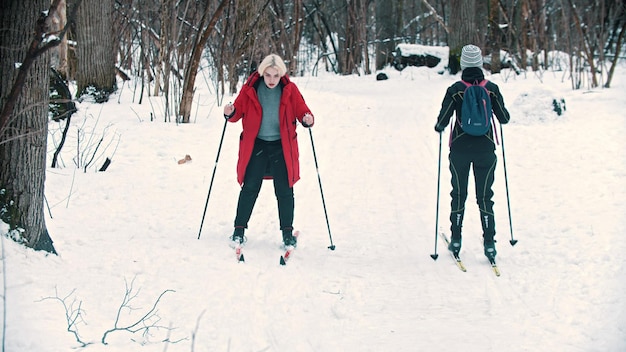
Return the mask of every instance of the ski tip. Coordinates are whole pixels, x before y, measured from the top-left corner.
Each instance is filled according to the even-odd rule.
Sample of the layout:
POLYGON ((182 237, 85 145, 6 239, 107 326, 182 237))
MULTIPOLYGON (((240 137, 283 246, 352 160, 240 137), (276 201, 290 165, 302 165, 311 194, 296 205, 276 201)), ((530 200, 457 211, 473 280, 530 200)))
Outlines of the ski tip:
POLYGON ((430 257, 434 260, 436 261, 437 260, 439 255, 437 254, 431 254, 430 257))
POLYGON ((241 254, 239 258, 239 262, 245 262, 245 259, 243 254, 241 254))
POLYGON ((515 246, 517 244, 518 240, 513 239, 509 241, 512 246, 515 246))
POLYGON ((282 257, 281 255, 280 260, 280 265, 286 265, 286 262, 283 255, 282 257))

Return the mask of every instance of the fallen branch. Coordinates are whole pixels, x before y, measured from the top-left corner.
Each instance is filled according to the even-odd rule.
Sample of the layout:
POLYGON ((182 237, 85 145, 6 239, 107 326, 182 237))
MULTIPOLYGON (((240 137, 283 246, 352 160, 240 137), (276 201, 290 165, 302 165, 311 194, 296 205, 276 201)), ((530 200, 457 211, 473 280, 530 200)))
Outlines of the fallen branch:
POLYGON ((105 345, 107 345, 106 339, 109 334, 118 331, 124 331, 132 333, 142 332, 144 335, 149 333, 149 329, 165 329, 170 330, 172 329, 158 324, 161 319, 158 315, 157 305, 165 294, 169 292, 176 292, 173 290, 165 290, 158 296, 151 309, 147 311, 144 315, 134 322, 129 324, 123 325, 120 324, 120 318, 121 314, 124 309, 133 310, 130 304, 134 298, 138 296, 139 290, 135 294, 133 286, 134 284, 134 278, 130 284, 125 280, 126 284, 126 291, 121 304, 118 310, 113 328, 106 331, 103 335, 101 342, 105 345))
POLYGON ((91 343, 83 342, 78 332, 78 323, 84 323, 83 316, 82 301, 76 302, 78 301, 74 298, 68 305, 67 301, 69 297, 73 295, 76 289, 74 289, 66 296, 62 298, 59 297, 57 290, 55 286, 55 296, 43 298, 42 300, 55 300, 61 303, 65 311, 65 316, 67 324, 67 331, 73 334, 76 340, 81 346, 81 347, 85 347, 91 343), (75 307, 76 303, 79 306, 75 307))

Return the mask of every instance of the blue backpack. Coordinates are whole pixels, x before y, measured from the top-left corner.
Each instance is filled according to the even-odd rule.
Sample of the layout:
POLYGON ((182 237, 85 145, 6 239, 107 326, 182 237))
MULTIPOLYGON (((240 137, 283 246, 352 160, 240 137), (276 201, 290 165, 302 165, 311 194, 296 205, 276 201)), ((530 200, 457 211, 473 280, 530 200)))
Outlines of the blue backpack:
POLYGON ((482 136, 488 133, 492 125, 492 106, 488 91, 485 87, 487 80, 483 80, 478 84, 472 84, 464 81, 460 81, 466 86, 463 97, 460 124, 463 131, 468 134, 474 136, 482 136))

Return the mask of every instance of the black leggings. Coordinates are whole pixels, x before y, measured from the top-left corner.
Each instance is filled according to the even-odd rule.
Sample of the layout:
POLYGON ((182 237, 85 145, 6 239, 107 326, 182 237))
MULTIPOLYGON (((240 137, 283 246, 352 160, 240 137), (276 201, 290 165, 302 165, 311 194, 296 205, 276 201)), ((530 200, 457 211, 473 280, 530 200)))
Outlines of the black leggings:
POLYGON ((240 227, 247 228, 250 217, 260 190, 262 185, 263 179, 269 177, 273 179, 275 195, 277 199, 280 227, 281 230, 290 230, 293 224, 294 210, 294 197, 293 188, 289 186, 287 170, 280 140, 270 142, 256 139, 251 158, 247 166, 242 188, 239 195, 236 218, 234 223, 235 227, 240 227))
POLYGON ((451 197, 451 212, 450 217, 452 238, 460 238, 466 200, 468 195, 468 181, 470 168, 473 164, 473 171, 475 183, 476 195, 476 200, 479 208, 484 240, 493 240, 495 233, 495 224, 492 198, 494 194, 492 188, 497 160, 495 153, 492 150, 487 152, 475 153, 451 152, 449 156, 452 188, 451 197))

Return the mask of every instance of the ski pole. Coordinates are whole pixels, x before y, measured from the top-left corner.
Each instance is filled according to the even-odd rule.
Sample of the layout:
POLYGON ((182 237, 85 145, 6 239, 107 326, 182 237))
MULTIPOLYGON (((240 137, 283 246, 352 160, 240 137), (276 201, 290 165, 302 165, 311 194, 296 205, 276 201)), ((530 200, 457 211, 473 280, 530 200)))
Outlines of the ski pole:
POLYGON ((206 200, 205 204, 202 218, 198 235, 198 239, 200 239, 202 229, 205 218, 206 213, 211 192, 216 172, 218 162, 223 142, 228 120, 225 120, 218 149, 214 167, 206 200))
POLYGON ((514 239, 513 232, 511 212, 510 199, 508 181, 506 162, 505 153, 503 132, 502 128, 502 124, 500 124, 500 135, 502 146, 503 166, 505 178, 505 184, 507 200, 508 212, 509 221, 511 238, 510 243, 513 247, 519 240, 514 239))
POLYGON ((311 128, 308 128, 309 132, 312 148, 314 159, 318 180, 324 212, 330 240, 330 245, 328 248, 331 250, 335 250, 335 246, 333 243, 328 217, 325 200, 323 192, 321 179, 320 175, 319 170, 316 154, 311 128))
POLYGON ((434 254, 431 254, 431 258, 434 260, 438 259, 437 248, 438 227, 439 209, 440 186, 441 168, 442 142, 442 131, 439 134, 439 145, 438 162, 437 185, 436 209, 435 230, 435 239, 434 254))

